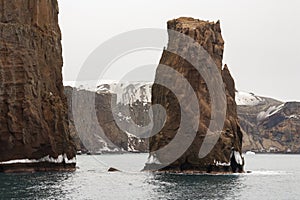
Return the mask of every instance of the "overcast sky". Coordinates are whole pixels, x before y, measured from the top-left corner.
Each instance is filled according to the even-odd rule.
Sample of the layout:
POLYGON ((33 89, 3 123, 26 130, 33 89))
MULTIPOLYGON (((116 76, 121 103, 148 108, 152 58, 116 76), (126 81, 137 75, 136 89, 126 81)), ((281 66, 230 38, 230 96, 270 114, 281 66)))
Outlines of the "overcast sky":
MULTIPOLYGON (((59 0, 60 8, 60 24, 63 36, 64 66, 63 71, 64 81, 74 81, 82 65, 92 51, 102 43, 114 36, 132 30, 143 28, 166 28, 166 21, 182 16, 186 16, 211 21, 221 20, 222 34, 225 41, 224 63, 228 64, 230 70, 235 80, 237 89, 252 92, 259 95, 272 97, 282 100, 300 100, 300 90, 299 86, 300 70, 300 1, 296 0, 209 0, 153 0, 149 1, 135 0, 111 0, 107 1, 91 0, 59 0)), ((140 64, 158 63, 161 52, 153 52, 148 55, 144 52, 139 55, 135 55, 137 62, 131 65, 140 64)), ((126 68, 130 59, 124 59, 124 65, 114 65, 126 68)))

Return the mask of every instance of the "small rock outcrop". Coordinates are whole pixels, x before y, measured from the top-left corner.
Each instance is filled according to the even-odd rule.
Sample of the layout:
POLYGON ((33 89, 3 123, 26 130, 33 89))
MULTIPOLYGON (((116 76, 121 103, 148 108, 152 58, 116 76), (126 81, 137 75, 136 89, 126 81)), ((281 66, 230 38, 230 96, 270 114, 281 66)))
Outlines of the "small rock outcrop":
MULTIPOLYGON (((167 66, 175 70, 183 76, 190 84, 195 92, 200 109, 200 117, 197 122, 199 125, 196 135, 192 143, 183 154, 175 161, 160 169, 164 171, 187 172, 191 171, 200 173, 213 172, 243 172, 244 161, 241 155, 242 151, 242 133, 238 122, 235 99, 235 85, 227 66, 222 69, 222 63, 224 44, 221 34, 220 23, 208 22, 190 18, 179 18, 167 22, 168 29, 182 33, 190 37, 200 44, 207 52, 215 63, 222 78, 225 85, 227 104, 226 118, 224 123, 224 127, 216 144, 207 156, 200 158, 199 153, 200 148, 207 133, 211 117, 211 102, 210 95, 207 84, 201 74, 194 68, 192 64, 182 57, 170 52, 169 50, 179 50, 193 62, 199 55, 194 55, 194 46, 186 45, 185 40, 177 38, 169 30, 169 41, 168 48, 164 50, 158 67, 156 73, 155 82, 152 88, 152 105, 158 104, 164 107, 166 111, 166 117, 162 128, 159 133, 150 138, 150 160, 144 169, 149 170, 158 167, 154 165, 165 165, 164 160, 167 160, 170 155, 153 153, 166 146, 175 138, 177 131, 180 127, 184 130, 187 138, 192 127, 188 125, 193 119, 188 119, 181 125, 180 107, 182 107, 188 112, 192 113, 196 105, 193 105, 187 100, 185 105, 179 103, 179 99, 191 98, 184 96, 185 87, 178 81, 173 82, 175 88, 179 89, 179 95, 177 96, 168 88, 156 83, 157 79, 164 80, 172 79, 172 74, 164 72, 163 66, 167 66)), ((158 130, 161 125, 161 114, 154 111, 154 130, 158 130)), ((217 78, 213 76, 209 78, 214 81, 217 78)), ((179 141, 178 147, 182 144, 179 141)))
POLYGON ((108 172, 119 172, 121 171, 115 168, 111 167, 108 169, 108 172))
POLYGON ((58 4, 56 0, 22 0, 18 1, 4 0, 0 0, 0 112, 0 171, 35 171, 58 170, 69 170, 75 169, 75 146, 70 137, 68 126, 68 122, 67 103, 62 82, 62 68, 63 62, 62 58, 61 35, 60 29, 58 23, 58 4))

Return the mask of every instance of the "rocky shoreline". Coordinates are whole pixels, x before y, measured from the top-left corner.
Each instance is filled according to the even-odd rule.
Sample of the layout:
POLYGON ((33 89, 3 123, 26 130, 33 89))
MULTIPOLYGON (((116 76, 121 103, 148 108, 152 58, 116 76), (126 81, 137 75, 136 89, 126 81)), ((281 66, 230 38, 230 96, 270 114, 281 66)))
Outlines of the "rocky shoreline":
POLYGON ((76 163, 53 163, 45 162, 42 162, 38 163, 25 163, 5 164, 1 164, 0 167, 0 172, 7 173, 24 173, 43 172, 51 171, 56 172, 72 172, 76 170, 76 163))

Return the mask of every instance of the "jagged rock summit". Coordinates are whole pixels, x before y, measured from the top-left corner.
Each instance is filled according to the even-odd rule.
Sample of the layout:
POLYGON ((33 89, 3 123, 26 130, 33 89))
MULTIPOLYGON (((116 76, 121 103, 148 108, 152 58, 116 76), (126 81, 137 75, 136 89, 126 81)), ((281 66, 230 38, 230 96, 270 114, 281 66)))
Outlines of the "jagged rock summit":
MULTIPOLYGON (((164 171, 209 173, 218 172, 224 173, 239 172, 243 172, 244 160, 242 156, 242 133, 238 122, 235 99, 235 84, 226 65, 222 68, 222 62, 224 46, 224 42, 221 33, 220 22, 211 22, 190 18, 183 17, 168 21, 167 25, 168 29, 182 33, 190 37, 204 48, 215 64, 218 69, 216 73, 220 73, 224 83, 227 103, 226 118, 224 123, 224 127, 217 142, 208 155, 203 158, 199 158, 199 151, 207 132, 212 114, 210 94, 208 90, 208 86, 201 74, 192 66, 191 61, 197 62, 198 57, 204 55, 195 55, 194 44, 185 44, 186 39, 178 38, 170 30, 168 47, 163 52, 161 60, 156 72, 155 82, 152 88, 152 105, 158 104, 164 107, 166 111, 165 122, 160 111, 153 111, 154 131, 159 130, 159 133, 150 138, 150 159, 144 170, 157 169, 157 165, 164 166, 160 170, 164 171), (169 145, 176 136, 178 130, 182 129, 187 139, 192 128, 189 124, 195 119, 191 118, 186 120, 184 124, 180 124, 181 116, 180 109, 193 113, 196 105, 192 105, 187 99, 186 104, 180 104, 180 100, 191 97, 185 96, 186 87, 177 80, 172 83, 178 92, 177 96, 168 88, 157 83, 157 80, 171 80, 173 75, 165 72, 164 66, 167 66, 175 70, 183 76, 190 84, 195 92, 200 109, 200 118, 196 119, 199 126, 192 143, 182 155, 173 162, 164 167, 165 162, 173 152, 161 153, 157 153, 161 149, 169 145), (189 62, 181 56, 171 53, 178 50, 190 60, 189 62), (159 129, 163 124, 163 129, 159 129)), ((218 74, 214 74, 210 79, 214 82, 218 74)), ((177 144, 179 149, 183 143, 179 142, 177 144)), ((204 62, 209 59, 203 59, 204 62)))
POLYGON ((58 23, 58 4, 56 0, 0 0, 0 96, 0 171, 36 171, 59 170, 71 170, 75 169, 75 147, 70 137, 68 126, 67 104, 63 89, 62 78, 62 66, 63 62, 62 58, 61 35, 60 29, 58 23))

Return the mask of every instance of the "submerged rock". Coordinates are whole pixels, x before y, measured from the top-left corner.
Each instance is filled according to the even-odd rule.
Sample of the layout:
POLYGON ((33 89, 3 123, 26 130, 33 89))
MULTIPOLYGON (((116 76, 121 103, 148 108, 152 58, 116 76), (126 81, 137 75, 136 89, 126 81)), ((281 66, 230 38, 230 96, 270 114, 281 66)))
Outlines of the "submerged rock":
POLYGON ((60 29, 58 23, 58 4, 56 0, 24 0, 20 1, 0 0, 0 89, 0 171, 28 171, 63 170, 75 169, 75 147, 70 137, 68 126, 67 104, 62 83, 62 68, 63 62, 62 58, 61 35, 60 29))
MULTIPOLYGON (((154 125, 153 132, 160 130, 157 134, 150 138, 150 155, 151 161, 145 167, 146 170, 153 170, 184 172, 192 171, 197 172, 243 172, 244 159, 241 155, 242 151, 242 133, 238 122, 235 99, 235 84, 226 64, 222 70, 222 63, 224 44, 221 34, 220 23, 207 22, 191 18, 181 18, 168 21, 169 37, 168 49, 164 50, 158 67, 156 73, 155 82, 152 88, 152 105, 158 104, 164 107, 166 111, 166 116, 160 111, 153 109, 154 125), (224 126, 216 143, 208 154, 201 158, 199 152, 209 128, 211 117, 218 118, 223 110, 218 110, 216 115, 212 116, 212 101, 211 96, 215 91, 210 91, 205 79, 195 68, 191 63, 204 62, 199 65, 207 68, 210 60, 203 55, 197 54, 195 42, 201 45, 212 59, 217 68, 217 72, 209 78, 211 82, 218 84, 217 77, 221 74, 225 87, 226 98, 224 95, 225 107, 227 103, 227 109, 223 108, 226 113, 224 126), (173 149, 180 148, 184 144, 184 140, 193 138, 191 143, 183 153, 175 160, 169 163, 170 157, 174 156, 174 152, 167 152, 161 153, 159 150, 164 148, 173 143, 173 149), (192 95, 186 96, 187 87, 178 79, 174 79, 174 75, 166 70, 165 65, 177 72, 188 81, 195 93, 197 100, 196 105, 192 104, 192 95), (176 89, 177 95, 168 88, 161 85, 158 80, 173 80, 172 87, 176 89), (179 38, 172 30, 186 35, 195 40, 191 43, 186 43, 186 38, 179 38), (182 141, 173 142, 179 129, 183 132, 182 141), (194 114, 199 104, 200 117, 195 119, 194 114), (194 122, 198 125, 195 136, 192 135, 194 122), (178 55, 171 52, 180 52, 184 57, 178 55), (191 117, 181 121, 184 117, 189 115, 191 117), (184 113, 180 112, 184 109, 184 113)), ((209 137, 214 137, 219 133, 212 132, 209 137)), ((206 70, 212 70, 208 68, 206 70)))

